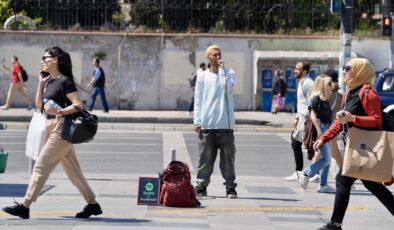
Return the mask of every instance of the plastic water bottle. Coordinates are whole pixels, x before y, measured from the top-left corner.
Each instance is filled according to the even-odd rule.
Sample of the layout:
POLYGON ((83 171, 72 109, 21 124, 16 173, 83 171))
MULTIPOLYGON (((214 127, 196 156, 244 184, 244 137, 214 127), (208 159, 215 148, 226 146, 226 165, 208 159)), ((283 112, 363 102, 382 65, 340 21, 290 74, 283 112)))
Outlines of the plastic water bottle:
POLYGON ((44 104, 49 104, 52 108, 57 109, 61 109, 63 108, 51 99, 47 100, 49 99, 45 98, 43 100, 44 104))

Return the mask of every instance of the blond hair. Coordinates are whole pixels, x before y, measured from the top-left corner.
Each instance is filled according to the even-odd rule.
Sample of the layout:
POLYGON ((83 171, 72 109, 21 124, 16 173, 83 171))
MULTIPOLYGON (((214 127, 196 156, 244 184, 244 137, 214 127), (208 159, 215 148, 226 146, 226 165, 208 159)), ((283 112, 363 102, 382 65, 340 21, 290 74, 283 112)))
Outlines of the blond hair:
POLYGON ((313 87, 312 96, 318 96, 323 100, 328 100, 330 97, 330 95, 326 93, 325 86, 328 85, 331 81, 332 83, 332 79, 328 75, 322 74, 315 79, 313 87))
POLYGON ((206 55, 206 58, 209 59, 209 57, 214 50, 217 50, 221 52, 221 48, 217 45, 213 45, 209 46, 206 50, 206 54, 205 52, 206 55))

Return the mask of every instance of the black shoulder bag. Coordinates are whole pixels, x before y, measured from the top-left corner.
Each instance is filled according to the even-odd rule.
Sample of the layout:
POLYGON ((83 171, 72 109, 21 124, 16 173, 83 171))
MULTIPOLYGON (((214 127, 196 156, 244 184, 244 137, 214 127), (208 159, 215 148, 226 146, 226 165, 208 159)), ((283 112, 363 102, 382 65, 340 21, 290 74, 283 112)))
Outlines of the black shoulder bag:
POLYGON ((89 112, 85 109, 81 109, 77 106, 73 106, 80 111, 74 114, 66 115, 64 118, 64 125, 62 133, 62 138, 73 144, 85 143, 93 140, 97 132, 98 122, 98 117, 95 115, 89 112))
MULTIPOLYGON (((98 117, 84 109, 79 108, 79 107, 74 105, 74 108, 78 110, 78 112, 73 114, 67 115, 64 116, 64 125, 62 133, 62 138, 73 144, 85 143, 93 140, 97 132, 98 124, 98 117)), ((77 84, 75 85, 86 92, 88 92, 77 84)), ((65 94, 63 93, 63 94, 65 98, 65 94)))

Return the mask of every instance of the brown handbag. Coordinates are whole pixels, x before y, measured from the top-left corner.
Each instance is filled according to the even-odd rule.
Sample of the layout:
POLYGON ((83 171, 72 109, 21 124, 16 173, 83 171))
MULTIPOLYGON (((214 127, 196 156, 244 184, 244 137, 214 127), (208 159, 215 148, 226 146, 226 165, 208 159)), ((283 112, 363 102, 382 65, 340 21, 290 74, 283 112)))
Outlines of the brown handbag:
POLYGON ((313 148, 313 145, 317 138, 318 134, 316 129, 313 123, 311 118, 310 117, 306 120, 305 125, 305 131, 303 143, 305 148, 307 151, 307 158, 308 160, 312 160, 315 154, 315 152, 313 148))
POLYGON ((353 127, 349 129, 344 158, 342 170, 342 175, 360 179, 378 182, 385 182, 391 180, 393 166, 394 136, 394 132, 378 131, 369 131, 360 129, 353 127))

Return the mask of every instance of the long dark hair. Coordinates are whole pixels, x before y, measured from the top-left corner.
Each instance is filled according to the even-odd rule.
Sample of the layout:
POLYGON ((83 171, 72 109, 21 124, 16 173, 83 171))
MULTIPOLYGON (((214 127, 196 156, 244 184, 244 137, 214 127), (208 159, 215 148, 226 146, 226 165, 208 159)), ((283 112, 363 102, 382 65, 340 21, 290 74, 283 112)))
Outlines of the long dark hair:
POLYGON ((45 52, 47 52, 54 58, 56 57, 58 61, 58 68, 59 72, 63 74, 66 77, 74 81, 74 77, 72 71, 72 64, 71 59, 69 54, 58 47, 52 47, 46 49, 45 52))

